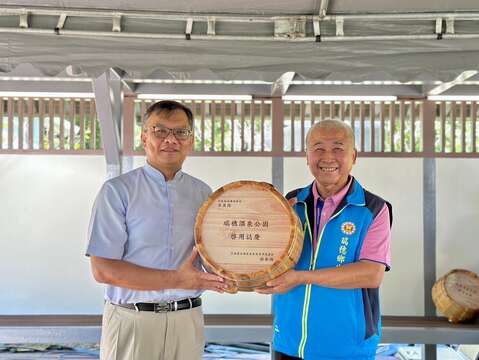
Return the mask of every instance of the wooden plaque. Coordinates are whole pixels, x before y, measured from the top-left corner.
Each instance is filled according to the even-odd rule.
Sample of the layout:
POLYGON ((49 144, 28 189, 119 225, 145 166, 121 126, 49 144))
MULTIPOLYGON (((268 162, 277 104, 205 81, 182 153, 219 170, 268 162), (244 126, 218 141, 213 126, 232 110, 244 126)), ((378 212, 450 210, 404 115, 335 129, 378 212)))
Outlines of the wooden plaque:
POLYGON ((238 181, 226 185, 214 192, 199 210, 196 220, 195 229, 195 239, 197 248, 205 266, 208 270, 225 278, 230 286, 228 291, 233 293, 237 291, 251 291, 256 287, 261 287, 269 280, 278 276, 294 266, 298 260, 302 250, 303 240, 303 234, 300 221, 286 199, 270 184, 262 182, 246 181, 238 181))
POLYGON ((474 320, 479 314, 479 277, 471 271, 459 269, 454 269, 439 279, 434 285, 432 291, 432 298, 438 310, 448 318, 450 322, 456 323, 474 320))

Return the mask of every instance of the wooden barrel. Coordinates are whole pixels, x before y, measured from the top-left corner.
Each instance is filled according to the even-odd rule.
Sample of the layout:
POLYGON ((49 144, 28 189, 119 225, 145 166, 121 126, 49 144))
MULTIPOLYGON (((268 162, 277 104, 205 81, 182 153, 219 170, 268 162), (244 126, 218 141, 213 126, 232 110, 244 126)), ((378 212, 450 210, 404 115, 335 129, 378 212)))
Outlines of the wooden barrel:
POLYGON ((195 240, 198 251, 207 270, 224 277, 229 285, 228 292, 234 293, 238 291, 251 291, 256 287, 264 286, 267 281, 276 277, 285 272, 296 264, 301 254, 303 243, 303 235, 300 220, 285 198, 270 184, 262 182, 248 181, 239 181, 225 185, 213 193, 200 209, 196 218, 195 231, 195 240))
POLYGON ((461 322, 465 322, 473 320, 479 315, 479 277, 474 273, 470 271, 461 269, 454 269, 436 281, 432 289, 432 298, 439 312, 446 316, 450 322, 456 323, 461 322))

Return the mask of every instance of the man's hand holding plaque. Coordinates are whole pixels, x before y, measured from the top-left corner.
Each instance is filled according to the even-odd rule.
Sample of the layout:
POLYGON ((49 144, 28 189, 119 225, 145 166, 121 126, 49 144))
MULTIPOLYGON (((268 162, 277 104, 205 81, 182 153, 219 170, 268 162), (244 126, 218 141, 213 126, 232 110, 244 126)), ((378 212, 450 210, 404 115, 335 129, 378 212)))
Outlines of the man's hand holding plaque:
POLYGON ((293 267, 299 259, 303 244, 303 234, 299 220, 297 216, 286 199, 270 184, 262 182, 246 181, 238 181, 226 185, 214 192, 198 211, 195 227, 195 242, 199 253, 207 270, 223 277, 229 286, 226 291, 232 293, 239 291, 253 291, 257 288, 266 286, 267 282, 278 277, 293 267))

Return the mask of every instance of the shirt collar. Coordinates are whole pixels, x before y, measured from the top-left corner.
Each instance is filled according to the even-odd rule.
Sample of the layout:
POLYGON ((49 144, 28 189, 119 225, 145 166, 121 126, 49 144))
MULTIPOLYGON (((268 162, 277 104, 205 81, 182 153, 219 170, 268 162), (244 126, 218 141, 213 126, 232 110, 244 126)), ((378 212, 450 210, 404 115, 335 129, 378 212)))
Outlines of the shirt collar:
MULTIPOLYGON (((153 178, 157 180, 162 184, 166 184, 167 182, 163 173, 151 165, 147 162, 146 162, 144 166, 144 169, 147 174, 153 178)), ((183 175, 183 173, 180 168, 176 173, 170 183, 174 183, 180 180, 183 175)))
MULTIPOLYGON (((353 178, 354 177, 350 176, 349 177, 347 184, 337 193, 327 198, 332 200, 334 207, 338 206, 338 205, 344 197, 348 191, 349 188, 352 182, 353 178)), ((312 188, 312 191, 314 199, 314 203, 317 204, 318 199, 324 201, 320 195, 318 189, 317 185, 317 181, 314 181, 312 188)))

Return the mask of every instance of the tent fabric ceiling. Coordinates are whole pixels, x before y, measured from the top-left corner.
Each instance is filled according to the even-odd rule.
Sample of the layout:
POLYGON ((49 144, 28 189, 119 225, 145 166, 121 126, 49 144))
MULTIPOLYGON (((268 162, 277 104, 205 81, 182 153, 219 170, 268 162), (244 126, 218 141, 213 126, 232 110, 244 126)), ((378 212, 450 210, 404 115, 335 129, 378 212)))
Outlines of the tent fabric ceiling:
MULTIPOLYGON (((371 80, 394 80, 403 82, 419 80, 427 82, 452 80, 463 71, 477 69, 479 64, 479 39, 468 39, 390 40, 327 42, 208 40, 160 39, 89 36, 60 36, 41 34, 7 32, 0 35, 0 73, 4 75, 21 73, 17 66, 30 63, 40 74, 47 76, 60 76, 65 74, 65 66, 74 65, 84 75, 96 77, 110 67, 122 68, 132 78, 154 78, 195 79, 252 80, 275 81, 285 72, 293 71, 305 79, 366 81, 371 80)), ((135 2, 121 1, 63 1, 45 0, 41 6, 46 7, 70 9, 81 7, 85 8, 130 11, 166 10, 179 12, 224 13, 240 15, 251 14, 313 14, 319 10, 319 1, 260 1, 226 2, 214 0, 198 1, 179 0, 175 2, 140 0, 135 2)), ((361 14, 374 12, 449 11, 461 11, 478 9, 479 5, 474 1, 423 1, 385 2, 368 0, 363 2, 345 1, 330 1, 329 13, 361 14)), ((431 21, 414 27, 388 21, 377 23, 346 23, 345 30, 348 34, 379 33, 394 33, 399 29, 407 33, 433 32, 435 24, 431 21)), ((4 0, 2 6, 34 6, 32 1, 4 0)), ((469 21, 462 26, 479 35, 479 23, 469 21)), ((128 23, 132 27, 148 27, 148 22, 128 23)), ((103 26, 100 20, 94 19, 89 26, 103 26)))
MULTIPOLYGON (((264 0, 260 1, 254 0, 231 1, 215 0, 178 0, 174 1, 166 0, 140 0, 132 1, 124 0, 120 1, 98 0, 42 0, 41 7, 65 8, 104 9, 130 11, 159 11, 208 13, 251 14, 312 14, 319 11, 321 0, 264 0)), ((385 1, 377 0, 329 0, 328 13, 333 14, 375 13, 388 12, 394 13, 401 12, 434 12, 457 11, 471 11, 478 10, 479 6, 476 0, 420 0, 385 1)), ((38 7, 40 2, 29 0, 3 0, 1 5, 7 5, 29 7, 38 7)))
POLYGON ((110 66, 115 66, 125 70, 131 78, 155 78, 152 74, 160 70, 176 79, 207 78, 274 81, 286 71, 293 71, 307 79, 365 81, 370 80, 395 80, 403 82, 416 80, 431 81, 435 80, 450 81, 463 71, 477 68, 479 61, 479 45, 477 39, 461 40, 381 42, 333 43, 291 43, 281 42, 261 43, 257 42, 247 43, 243 42, 207 41, 122 39, 86 39, 16 34, 7 34, 0 41, 0 72, 9 73, 19 64, 29 63, 47 76, 55 76, 63 72, 67 65, 76 65, 92 77, 98 76, 110 66))

